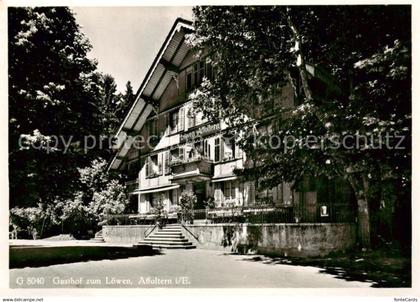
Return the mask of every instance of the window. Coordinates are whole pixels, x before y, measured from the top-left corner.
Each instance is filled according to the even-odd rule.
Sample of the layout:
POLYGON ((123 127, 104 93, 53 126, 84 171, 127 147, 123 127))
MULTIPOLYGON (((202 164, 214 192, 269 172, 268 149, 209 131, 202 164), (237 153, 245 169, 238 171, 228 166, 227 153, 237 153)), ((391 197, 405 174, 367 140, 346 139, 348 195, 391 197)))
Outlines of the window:
POLYGON ((150 173, 150 171, 149 158, 146 158, 145 163, 145 168, 146 178, 149 177, 150 173))
POLYGON ((185 146, 185 150, 187 159, 192 159, 196 157, 197 153, 197 151, 192 143, 187 143, 185 146))
POLYGON ((220 207, 222 203, 223 199, 221 184, 219 183, 215 183, 214 186, 214 194, 215 202, 216 206, 220 207))
POLYGON ((220 138, 215 138, 214 154, 214 158, 215 162, 219 162, 220 160, 220 153, 221 149, 220 148, 220 138))
POLYGON ((184 111, 185 111, 183 107, 181 107, 180 109, 179 107, 179 112, 178 116, 179 114, 178 123, 178 129, 179 131, 183 131, 184 130, 185 120, 185 115, 184 111))
POLYGON ((157 131, 157 119, 154 118, 154 119, 149 120, 148 123, 148 131, 149 137, 154 136, 156 136, 158 132, 157 131))
POLYGON ((168 115, 169 115, 168 122, 169 133, 172 134, 184 130, 185 119, 184 114, 184 108, 181 107, 171 111, 168 115))
POLYGON ((212 66, 210 62, 207 60, 200 60, 188 68, 186 72, 186 91, 188 92, 199 86, 202 82, 205 76, 208 79, 213 79, 214 75, 214 71, 212 66))
POLYGON ((178 131, 178 122, 179 124, 178 117, 178 110, 175 110, 169 113, 169 125, 170 133, 173 133, 178 131))
POLYGON ((200 140, 200 141, 195 142, 195 147, 199 155, 203 157, 205 153, 204 148, 204 140, 200 140))
POLYGON ((186 91, 188 92, 192 90, 193 88, 192 73, 191 69, 190 71, 187 71, 186 87, 186 91))
POLYGON ((139 170, 139 162, 136 158, 135 160, 130 160, 132 161, 128 162, 127 169, 127 176, 132 179, 137 178, 139 170))
POLYGON ((188 121, 188 128, 191 128, 195 126, 196 124, 196 116, 194 112, 193 113, 193 108, 189 108, 188 111, 187 115, 188 121))
POLYGON ((175 163, 178 162, 183 161, 184 157, 184 149, 183 147, 179 147, 179 148, 172 149, 170 152, 170 161, 171 163, 175 163))
POLYGON ((244 205, 244 184, 245 183, 241 182, 239 184, 238 191, 239 189, 238 200, 240 205, 244 205))
MULTIPOLYGON (((214 140, 214 153, 213 158, 215 162, 242 158, 243 154, 242 150, 239 147, 235 142, 233 137, 216 137, 214 140)), ((204 155, 210 158, 210 144, 205 142, 204 149, 204 155)))
POLYGON ((157 174, 159 169, 158 164, 158 155, 156 154, 157 155, 150 156, 149 163, 150 161, 150 168, 151 168, 150 170, 152 175, 155 174, 157 174))
POLYGON ((208 139, 206 139, 204 140, 203 153, 204 157, 208 159, 211 159, 211 145, 209 143, 208 139))
POLYGON ((152 193, 147 194, 149 195, 149 198, 150 206, 153 208, 156 202, 156 195, 152 193))
POLYGON ((274 201, 273 198, 273 193, 276 188, 274 188, 270 189, 256 190, 256 199, 257 203, 265 204, 269 203, 270 204, 274 201))
POLYGON ((181 161, 184 160, 184 155, 185 153, 184 148, 183 146, 178 148, 179 151, 178 155, 179 153, 179 158, 181 161))
POLYGON ((289 183, 283 183, 281 186, 281 192, 282 196, 281 198, 282 202, 286 205, 290 205, 292 202, 293 196, 292 185, 289 183))
POLYGON ((167 175, 170 173, 169 161, 170 159, 170 152, 168 151, 167 150, 164 154, 164 174, 167 175))
POLYGON ((148 193, 147 195, 150 203, 151 208, 155 208, 159 205, 161 205, 165 206, 167 198, 165 193, 148 193))
POLYGON ((188 128, 192 128, 194 127, 205 123, 209 121, 208 120, 200 110, 201 109, 196 108, 191 104, 190 106, 186 107, 187 122, 187 126, 188 128))
POLYGON ((147 161, 146 170, 146 177, 154 177, 162 174, 162 163, 163 153, 159 154, 156 154, 149 157, 147 161))
POLYGON ((284 182, 275 186, 270 189, 267 189, 261 192, 257 192, 257 198, 263 199, 264 197, 267 201, 267 197, 268 198, 278 205, 286 206, 291 204, 293 196, 292 197, 292 192, 290 183, 286 183, 284 182))
POLYGON ((236 201, 236 181, 227 181, 223 183, 222 184, 222 189, 225 201, 228 202, 232 202, 236 201))
POLYGON ((235 158, 241 158, 243 157, 243 153, 241 148, 235 143, 234 154, 235 158))
POLYGON ((176 189, 172 190, 170 190, 169 193, 169 200, 171 205, 177 205, 178 203, 178 190, 176 189))
POLYGON ((193 65, 194 81, 194 88, 198 87, 201 84, 201 80, 199 74, 199 63, 197 63, 193 65))
POLYGON ((170 162, 173 163, 179 161, 179 149, 177 148, 170 150, 170 162))
POLYGON ((209 79, 213 79, 214 74, 213 71, 213 67, 209 61, 207 61, 206 64, 206 78, 209 79))
POLYGON ((206 65, 204 61, 200 61, 199 64, 198 79, 197 83, 199 84, 196 86, 200 85, 205 75, 205 65, 206 65))
POLYGON ((225 137, 223 138, 224 146, 223 160, 229 160, 234 158, 235 152, 235 143, 233 137, 225 137))

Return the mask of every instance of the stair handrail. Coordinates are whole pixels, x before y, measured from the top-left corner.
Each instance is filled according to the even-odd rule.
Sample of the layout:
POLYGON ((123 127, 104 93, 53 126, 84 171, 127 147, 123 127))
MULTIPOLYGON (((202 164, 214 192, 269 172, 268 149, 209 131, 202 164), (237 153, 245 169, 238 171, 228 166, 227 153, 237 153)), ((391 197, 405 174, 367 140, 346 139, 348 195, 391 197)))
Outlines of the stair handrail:
POLYGON ((196 235, 191 231, 181 222, 180 221, 181 226, 191 235, 198 241, 199 241, 199 237, 196 235))
POLYGON ((103 229, 99 230, 98 232, 96 232, 94 236, 97 237, 98 235, 98 237, 103 235, 103 229))
POLYGON ((144 233, 144 237, 148 237, 154 230, 158 224, 157 221, 155 224, 151 225, 146 229, 144 233), (150 232, 147 231, 151 230, 150 231, 150 232))

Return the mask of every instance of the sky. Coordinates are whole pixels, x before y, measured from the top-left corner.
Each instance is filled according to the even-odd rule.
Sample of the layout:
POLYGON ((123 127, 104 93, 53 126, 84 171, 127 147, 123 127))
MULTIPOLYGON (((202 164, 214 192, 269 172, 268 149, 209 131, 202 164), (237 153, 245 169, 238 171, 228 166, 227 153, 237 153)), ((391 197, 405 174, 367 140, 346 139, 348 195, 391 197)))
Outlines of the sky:
POLYGON ((72 7, 78 24, 82 27, 81 31, 85 33, 93 47, 88 57, 97 59, 99 71, 110 74, 115 78, 119 91, 124 93, 127 80, 131 82, 135 92, 136 92, 177 17, 181 17, 188 20, 192 20, 192 7, 182 6, 175 7, 72 7))

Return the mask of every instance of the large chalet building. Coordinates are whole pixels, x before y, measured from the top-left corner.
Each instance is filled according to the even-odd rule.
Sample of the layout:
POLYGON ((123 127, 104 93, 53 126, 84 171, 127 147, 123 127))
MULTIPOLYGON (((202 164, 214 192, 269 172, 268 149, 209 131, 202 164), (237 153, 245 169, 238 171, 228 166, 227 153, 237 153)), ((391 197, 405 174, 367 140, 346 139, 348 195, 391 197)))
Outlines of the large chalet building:
MULTIPOLYGON (((189 94, 201 83, 204 77, 210 78, 214 75, 212 67, 208 62, 204 53, 200 58, 185 42, 186 35, 193 30, 192 23, 182 19, 177 19, 160 50, 138 91, 136 100, 121 125, 117 133, 118 142, 117 151, 109 166, 110 170, 117 170, 130 176, 129 187, 132 202, 137 213, 146 215, 151 212, 158 201, 162 202, 167 213, 173 213, 183 191, 188 190, 193 191, 198 199, 197 208, 203 208, 206 200, 213 198, 216 209, 238 207, 257 208, 260 200, 271 201, 272 207, 287 208, 304 204, 311 208, 312 215, 320 215, 329 216, 330 202, 347 202, 353 193, 340 183, 325 185, 299 192, 286 182, 268 190, 256 190, 254 182, 240 180, 234 173, 234 169, 242 168, 246 161, 246 155, 225 132, 227 126, 223 121, 211 122, 205 119, 199 111, 193 109, 192 103, 188 99, 189 94), (335 192, 335 187, 340 187, 341 196, 338 201, 335 192), (133 142, 132 137, 142 137, 143 143, 133 142)), ((282 106, 294 106, 293 91, 285 86, 281 99, 282 106)))

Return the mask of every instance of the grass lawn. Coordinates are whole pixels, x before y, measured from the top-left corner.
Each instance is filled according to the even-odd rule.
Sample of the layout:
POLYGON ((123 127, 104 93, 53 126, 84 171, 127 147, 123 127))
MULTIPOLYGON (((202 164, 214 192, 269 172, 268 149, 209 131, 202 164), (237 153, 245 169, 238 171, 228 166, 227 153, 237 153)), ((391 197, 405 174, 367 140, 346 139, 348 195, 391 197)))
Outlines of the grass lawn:
POLYGON ((143 256, 149 256, 157 254, 158 252, 150 247, 145 246, 139 247, 127 247, 105 246, 33 246, 23 245, 21 246, 13 246, 9 247, 9 266, 12 270, 13 268, 34 267, 39 267, 57 264, 59 264, 88 261, 92 260, 115 259, 143 256))

